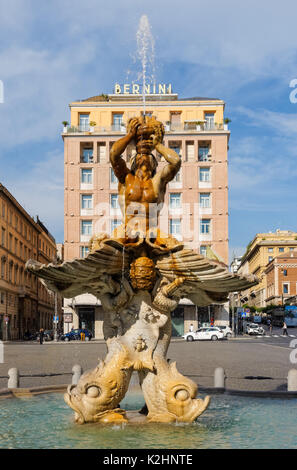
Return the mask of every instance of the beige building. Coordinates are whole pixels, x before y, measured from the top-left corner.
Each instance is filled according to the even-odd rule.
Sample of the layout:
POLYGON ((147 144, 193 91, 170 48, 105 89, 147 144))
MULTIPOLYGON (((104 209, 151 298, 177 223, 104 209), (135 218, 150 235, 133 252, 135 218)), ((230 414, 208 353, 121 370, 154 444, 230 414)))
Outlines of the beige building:
MULTIPOLYGON (((242 304, 246 303, 251 306, 260 307, 264 307, 270 304, 272 299, 272 287, 271 280, 268 281, 267 275, 274 266, 273 260, 284 254, 291 253, 297 248, 297 233, 278 229, 276 232, 262 233, 258 233, 250 243, 247 248, 246 252, 242 258, 238 273, 245 275, 249 273, 255 274, 259 280, 259 284, 245 291, 240 293, 240 299, 242 304)), ((279 288, 276 282, 277 293, 279 288)))
POLYGON ((56 259, 56 245, 55 240, 39 219, 35 221, 4 186, 0 183, 0 304, 0 339, 22 339, 26 331, 34 332, 40 328, 51 329, 53 324, 54 300, 54 294, 49 292, 35 276, 25 270, 26 261, 31 258, 46 264, 56 259))
MULTIPOLYGON (((227 152, 230 133, 224 121, 224 102, 218 99, 202 98, 179 99, 165 87, 146 96, 146 114, 152 114, 165 125, 165 145, 174 149, 182 160, 182 166, 180 171, 168 186, 164 207, 161 213, 160 227, 163 232, 170 233, 179 239, 183 239, 187 245, 205 255, 209 247, 223 262, 228 263, 228 171, 227 152)), ((62 136, 64 141, 65 185, 65 231, 64 252, 65 260, 86 256, 88 252, 88 241, 93 234, 101 232, 111 233, 115 227, 121 223, 121 214, 118 203, 117 189, 118 183, 110 165, 109 156, 111 147, 115 141, 125 134, 128 120, 143 113, 142 97, 132 88, 116 85, 114 94, 98 96, 70 103, 71 120, 70 125, 65 125, 62 136)), ((99 302, 90 294, 66 300, 64 308, 67 322, 65 329, 84 325, 92 329, 97 337, 102 337, 102 310, 99 302)), ((190 322, 197 326, 197 319, 202 322, 214 316, 217 321, 227 318, 225 310, 217 306, 210 309, 201 309, 201 313, 190 303, 180 306, 173 315, 173 325, 177 335, 189 328, 190 322)), ((134 151, 133 146, 128 146, 123 155, 128 163, 134 151)), ((162 167, 163 163, 159 155, 155 155, 162 167)))

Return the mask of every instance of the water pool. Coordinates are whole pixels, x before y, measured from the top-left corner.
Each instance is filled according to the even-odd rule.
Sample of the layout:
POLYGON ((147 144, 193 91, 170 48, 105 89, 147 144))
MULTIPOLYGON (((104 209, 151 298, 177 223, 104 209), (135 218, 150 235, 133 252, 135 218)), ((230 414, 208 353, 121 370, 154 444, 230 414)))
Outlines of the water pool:
MULTIPOLYGON (((151 424, 131 424, 121 426, 92 424, 80 425, 75 424, 73 411, 64 403, 62 394, 50 394, 26 398, 0 400, 0 448, 33 448, 37 449, 62 448, 90 449, 157 448, 173 449, 186 448, 190 449, 197 448, 297 448, 297 430, 296 426, 297 408, 297 400, 266 399, 221 395, 214 395, 207 411, 200 417, 196 423, 183 425, 151 424)), ((145 404, 141 395, 134 395, 126 398, 120 406, 128 410, 138 410, 145 404)))

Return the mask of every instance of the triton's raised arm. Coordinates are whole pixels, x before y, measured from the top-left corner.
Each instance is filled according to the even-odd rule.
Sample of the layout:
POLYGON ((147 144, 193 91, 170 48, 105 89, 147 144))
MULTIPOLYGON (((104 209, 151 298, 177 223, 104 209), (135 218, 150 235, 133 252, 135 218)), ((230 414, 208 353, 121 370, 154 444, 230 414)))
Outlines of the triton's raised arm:
POLYGON ((137 127, 139 124, 137 119, 132 119, 129 124, 128 128, 128 132, 125 136, 114 143, 111 149, 110 155, 110 159, 114 172, 120 183, 125 183, 126 176, 130 171, 127 166, 125 161, 121 156, 125 150, 127 146, 131 141, 131 140, 135 138, 137 127))
POLYGON ((156 142, 155 148, 165 159, 168 163, 160 172, 160 178, 162 183, 166 184, 172 180, 178 172, 181 166, 181 159, 177 153, 173 150, 169 148, 164 146, 161 142, 156 142))

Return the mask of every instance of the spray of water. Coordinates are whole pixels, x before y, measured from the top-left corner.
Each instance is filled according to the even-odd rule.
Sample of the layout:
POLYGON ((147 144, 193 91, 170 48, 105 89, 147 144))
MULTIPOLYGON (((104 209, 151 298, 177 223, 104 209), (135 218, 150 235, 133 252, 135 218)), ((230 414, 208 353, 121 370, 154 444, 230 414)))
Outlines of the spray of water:
POLYGON ((143 108, 143 112, 145 116, 145 108, 146 104, 145 102, 146 86, 148 81, 154 81, 155 71, 155 66, 154 62, 155 56, 155 42, 151 31, 151 27, 147 16, 143 15, 140 19, 139 25, 136 36, 137 40, 137 54, 141 62, 142 68, 142 88, 143 108))

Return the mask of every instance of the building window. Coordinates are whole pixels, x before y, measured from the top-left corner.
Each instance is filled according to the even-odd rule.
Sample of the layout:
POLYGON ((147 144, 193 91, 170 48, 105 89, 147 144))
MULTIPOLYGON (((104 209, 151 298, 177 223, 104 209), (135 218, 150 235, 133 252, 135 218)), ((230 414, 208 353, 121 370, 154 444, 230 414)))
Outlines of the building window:
POLYGON ((91 236, 92 234, 92 221, 90 220, 82 220, 81 223, 81 234, 84 235, 91 236))
POLYGON ((210 234, 210 226, 211 222, 210 219, 201 219, 200 224, 200 233, 203 234, 210 234))
POLYGON ((9 233, 9 249, 12 253, 12 242, 13 238, 12 234, 9 233))
POLYGON ((199 169, 199 181, 202 182, 210 182, 210 168, 209 168, 204 167, 199 169))
POLYGON ((117 227, 121 225, 121 220, 119 219, 112 219, 110 224, 111 232, 113 232, 117 227))
POLYGON ((170 209, 180 209, 181 207, 181 193, 170 193, 169 196, 169 201, 170 209))
POLYGON ((118 199, 118 195, 116 194, 111 194, 110 197, 110 204, 112 209, 117 209, 119 208, 118 199))
POLYGON ((177 237, 181 235, 181 220, 179 219, 170 219, 170 234, 177 237))
POLYGON ((206 257, 207 251, 207 246, 200 246, 200 253, 201 255, 206 257))
POLYGON ((7 259, 3 258, 1 260, 1 279, 5 279, 6 277, 6 260, 7 259))
POLYGON ((211 197, 210 193, 200 193, 199 198, 200 209, 201 208, 210 208, 211 206, 211 197))
POLYGON ((286 278, 287 274, 287 269, 284 269, 283 272, 283 276, 285 276, 286 278))
POLYGON ((198 161, 209 161, 210 157, 210 149, 209 145, 200 145, 198 151, 198 161))
POLYGON ((12 276, 13 266, 13 262, 11 262, 9 263, 9 267, 8 272, 9 270, 8 278, 9 282, 12 282, 12 276))
POLYGON ((5 238, 6 232, 4 228, 2 228, 1 240, 1 244, 4 248, 5 246, 5 238))
POLYGON ((288 294, 289 292, 289 285, 288 283, 284 283, 283 286, 283 294, 288 294))
POLYGON ((289 250, 289 251, 293 251, 294 249, 294 247, 290 247, 289 250))
POLYGON ((273 248, 268 248, 268 252, 271 253, 273 253, 273 248))
POLYGON ((273 259, 273 256, 269 256, 268 259, 269 264, 273 259))
POLYGON ((113 184, 118 182, 118 180, 116 176, 115 175, 113 168, 110 168, 110 183, 113 184))
POLYGON ((82 160, 81 158, 82 163, 93 163, 93 149, 91 148, 83 148, 82 155, 82 160))
POLYGON ((87 246, 80 246, 80 256, 81 258, 85 258, 89 253, 89 247, 87 246))
POLYGON ((79 117, 79 127, 81 131, 89 131, 89 114, 80 114, 79 117))
POLYGON ((86 184, 92 184, 93 180, 93 170, 91 169, 82 169, 81 172, 81 183, 86 184))
POLYGON ((115 112, 112 116, 113 120, 112 124, 113 130, 121 130, 121 128, 123 124, 123 114, 115 114, 115 112))
POLYGON ((280 247, 279 250, 280 253, 283 253, 284 251, 284 247, 280 247))
POLYGON ((211 112, 213 113, 206 113, 204 114, 205 122, 205 128, 206 130, 210 129, 214 129, 215 125, 214 119, 215 117, 215 113, 211 112))
POLYGON ((84 209, 92 209, 93 207, 93 196, 91 195, 87 195, 83 194, 82 196, 81 194, 81 208, 84 209))

